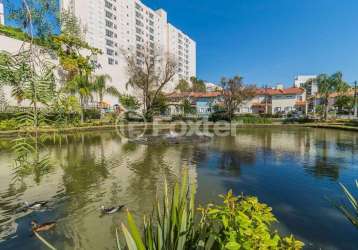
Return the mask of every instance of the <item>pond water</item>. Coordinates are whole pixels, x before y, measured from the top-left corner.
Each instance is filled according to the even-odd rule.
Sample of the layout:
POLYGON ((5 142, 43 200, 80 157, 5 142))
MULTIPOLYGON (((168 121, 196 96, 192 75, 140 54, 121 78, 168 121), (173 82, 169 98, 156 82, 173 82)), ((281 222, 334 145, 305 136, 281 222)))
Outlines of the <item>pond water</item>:
POLYGON ((19 176, 13 173, 13 155, 5 149, 8 141, 0 138, 0 229, 0 249, 45 249, 42 245, 30 232, 30 222, 34 219, 40 222, 57 220, 56 230, 42 235, 59 249, 115 249, 115 229, 125 218, 124 212, 108 216, 100 217, 99 208, 102 204, 106 206, 124 204, 139 220, 144 213, 149 214, 157 194, 162 192, 165 179, 172 183, 179 179, 182 166, 188 166, 190 179, 197 187, 197 204, 204 204, 210 201, 219 202, 218 195, 227 192, 230 188, 237 194, 257 195, 261 201, 269 204, 280 222, 277 226, 278 230, 284 234, 290 232, 306 243, 306 249, 358 249, 358 232, 330 203, 344 198, 337 183, 342 182, 357 194, 353 181, 358 178, 358 133, 333 130, 297 128, 239 129, 237 136, 213 137, 209 142, 168 145, 160 144, 142 145, 134 144, 122 139, 114 132, 93 132, 59 137, 54 135, 47 147, 53 167, 47 172, 23 173, 19 176), (49 200, 50 209, 28 213, 21 212, 16 209, 23 201, 36 201, 49 200))

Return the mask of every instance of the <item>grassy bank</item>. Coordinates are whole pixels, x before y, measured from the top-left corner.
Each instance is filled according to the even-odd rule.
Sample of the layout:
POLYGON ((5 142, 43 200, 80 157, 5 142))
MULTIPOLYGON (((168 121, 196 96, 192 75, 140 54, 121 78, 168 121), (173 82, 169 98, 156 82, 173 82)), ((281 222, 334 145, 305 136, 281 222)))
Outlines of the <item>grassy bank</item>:
POLYGON ((322 123, 310 123, 306 124, 302 124, 301 126, 313 128, 319 128, 332 129, 345 130, 350 131, 354 131, 358 132, 358 127, 354 126, 351 126, 342 124, 338 124, 322 123))

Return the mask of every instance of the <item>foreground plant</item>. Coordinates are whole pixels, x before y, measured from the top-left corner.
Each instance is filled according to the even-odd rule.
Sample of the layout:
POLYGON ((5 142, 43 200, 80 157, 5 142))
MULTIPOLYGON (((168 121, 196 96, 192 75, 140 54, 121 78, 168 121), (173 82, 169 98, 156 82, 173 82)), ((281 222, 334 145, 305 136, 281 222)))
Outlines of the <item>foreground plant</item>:
POLYGON ((202 215, 201 223, 207 228, 209 228, 209 235, 214 237, 213 249, 228 249, 232 250, 241 249, 290 249, 294 250, 302 248, 304 244, 296 240, 292 235, 288 237, 282 237, 275 231, 271 231, 271 224, 278 221, 272 213, 272 209, 265 204, 259 202, 256 197, 234 196, 231 190, 227 195, 220 196, 223 200, 223 205, 216 205, 210 204, 205 208, 200 208, 202 215))
MULTIPOLYGON (((190 188, 187 181, 187 174, 185 174, 180 189, 177 183, 172 192, 172 200, 169 201, 167 184, 162 202, 158 201, 153 215, 148 218, 144 217, 144 228, 142 233, 136 225, 130 211, 127 215, 128 223, 128 227, 122 223, 121 227, 124 235, 126 246, 129 250, 140 250, 149 249, 153 250, 166 249, 228 249, 232 250, 247 249, 280 249, 298 250, 302 248, 304 244, 296 240, 292 235, 288 237, 281 237, 278 232, 271 230, 271 224, 277 221, 268 206, 259 202, 257 198, 241 196, 235 197, 231 191, 225 196, 221 196, 223 199, 223 205, 216 205, 210 204, 205 208, 198 209, 201 213, 201 219, 195 224, 195 217, 194 198, 195 200, 194 188, 190 188)), ((117 234, 117 243, 118 249, 121 249, 119 242, 117 234)))
MULTIPOLYGON (((343 214, 354 226, 358 228, 358 201, 344 185, 340 183, 340 185, 343 191, 351 206, 351 208, 350 208, 344 204, 335 205, 337 206, 337 207, 343 214)), ((357 189, 358 187, 358 180, 356 180, 355 182, 357 189)))
MULTIPOLYGON (((200 244, 197 231, 194 226, 195 207, 194 206, 194 187, 189 188, 187 174, 185 174, 180 188, 177 183, 173 189, 171 202, 169 199, 168 190, 168 185, 165 183, 163 202, 157 202, 153 215, 149 217, 144 217, 143 239, 142 239, 140 230, 136 225, 130 211, 127 215, 128 223, 128 228, 122 223, 121 227, 124 235, 127 247, 129 250, 160 249, 197 249, 194 247, 200 244)), ((119 249, 121 249, 119 243, 118 244, 119 249)))

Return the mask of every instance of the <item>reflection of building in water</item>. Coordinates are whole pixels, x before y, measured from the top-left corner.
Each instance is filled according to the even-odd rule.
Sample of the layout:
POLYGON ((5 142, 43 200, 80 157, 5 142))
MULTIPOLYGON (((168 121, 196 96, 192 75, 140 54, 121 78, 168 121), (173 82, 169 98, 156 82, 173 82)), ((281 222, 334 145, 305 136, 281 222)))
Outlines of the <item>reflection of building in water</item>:
POLYGON ((309 135, 308 131, 298 130, 289 130, 282 134, 282 130, 277 130, 275 133, 275 130, 256 129, 256 130, 249 131, 245 130, 241 134, 239 130, 235 138, 237 145, 240 145, 241 147, 256 148, 264 150, 270 150, 280 152, 291 152, 296 154, 298 153, 301 155, 305 154, 306 150, 307 141, 309 140, 309 135))

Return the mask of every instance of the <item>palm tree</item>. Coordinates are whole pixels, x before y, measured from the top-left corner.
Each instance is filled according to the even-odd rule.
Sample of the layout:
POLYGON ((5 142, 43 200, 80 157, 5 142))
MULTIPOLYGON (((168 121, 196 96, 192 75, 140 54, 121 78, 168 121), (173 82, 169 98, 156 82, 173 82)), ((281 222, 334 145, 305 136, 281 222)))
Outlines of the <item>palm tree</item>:
POLYGON ((104 95, 107 94, 115 97, 119 97, 120 95, 120 93, 116 87, 110 86, 107 87, 107 81, 111 81, 112 79, 109 75, 105 74, 104 75, 100 75, 94 76, 93 82, 93 86, 94 92, 96 92, 98 94, 99 102, 102 103, 104 95))
POLYGON ((330 75, 324 74, 320 74, 317 78, 318 89, 318 93, 322 99, 323 100, 324 110, 324 119, 327 120, 328 115, 329 103, 329 99, 330 95, 336 92, 343 92, 347 90, 348 88, 348 84, 343 80, 343 76, 341 72, 337 72, 337 73, 330 75))
POLYGON ((85 122, 84 121, 84 107, 88 102, 88 101, 93 99, 92 93, 94 89, 93 85, 90 81, 88 75, 76 75, 71 81, 67 82, 66 87, 65 85, 65 90, 73 95, 78 95, 79 97, 80 104, 81 108, 81 123, 85 122))

